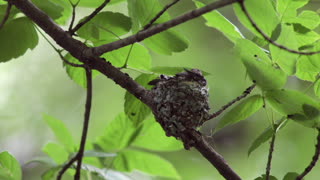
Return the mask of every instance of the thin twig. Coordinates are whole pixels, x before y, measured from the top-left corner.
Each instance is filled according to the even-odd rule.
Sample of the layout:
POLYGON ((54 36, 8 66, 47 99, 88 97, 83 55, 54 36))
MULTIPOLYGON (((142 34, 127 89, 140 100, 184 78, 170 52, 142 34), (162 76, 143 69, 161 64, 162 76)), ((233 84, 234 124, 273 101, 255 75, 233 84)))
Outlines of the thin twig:
POLYGON ((269 180, 270 178, 271 165, 273 152, 274 152, 274 147, 276 135, 275 134, 276 131, 275 130, 271 140, 269 150, 268 159, 266 169, 266 180, 269 180))
POLYGON ((71 31, 74 23, 76 14, 75 13, 76 8, 80 1, 81 0, 78 0, 74 5, 73 2, 70 0, 69 1, 70 5, 71 3, 72 9, 72 14, 71 21, 69 27, 69 33, 71 31))
POLYGON ((257 31, 263 36, 263 38, 272 44, 278 47, 279 48, 284 50, 295 54, 306 55, 311 55, 320 53, 320 51, 305 52, 299 51, 292 49, 289 48, 274 41, 265 33, 260 29, 249 14, 244 4, 244 0, 239 0, 239 4, 240 4, 242 10, 247 17, 251 24, 255 29, 257 31))
POLYGON ((160 18, 160 16, 164 13, 171 7, 176 4, 179 0, 174 0, 173 2, 166 5, 153 19, 147 24, 146 24, 142 30, 145 30, 152 26, 155 21, 159 18, 160 18))
POLYGON ((84 25, 97 15, 110 1, 111 0, 106 0, 97 8, 88 16, 82 21, 77 24, 73 29, 69 29, 69 33, 72 35, 84 25))
POLYGON ((37 31, 41 34, 41 35, 49 44, 59 55, 59 57, 60 57, 62 61, 71 66, 76 67, 80 67, 84 68, 84 65, 82 64, 77 64, 69 62, 66 58, 62 55, 61 50, 57 49, 50 41, 40 30, 37 26, 35 26, 37 31))
POLYGON ((256 84, 254 84, 252 85, 245 90, 242 94, 242 95, 239 96, 231 101, 227 104, 223 106, 222 107, 221 109, 209 116, 210 117, 206 120, 208 120, 212 119, 218 116, 228 108, 234 104, 235 103, 239 101, 249 95, 254 88, 255 88, 256 84))
POLYGON ((64 173, 71 167, 74 162, 78 160, 78 154, 77 154, 72 158, 70 159, 68 163, 63 166, 63 167, 59 172, 57 176, 57 180, 61 180, 64 173))
POLYGON ((139 32, 138 33, 128 37, 114 42, 91 48, 91 52, 95 55, 99 55, 99 56, 105 53, 105 52, 109 52, 137 42, 139 42, 152 36, 159 33, 176 26, 185 22, 196 18, 204 14, 214 10, 234 3, 240 1, 238 0, 220 0, 209 4, 203 7, 193 10, 164 23, 155 25, 143 31, 139 32))
POLYGON ((296 179, 297 180, 302 180, 315 166, 319 158, 320 152, 320 129, 316 129, 318 130, 317 143, 315 147, 315 153, 312 159, 312 160, 309 165, 305 168, 304 172, 299 175, 296 179))
POLYGON ((6 11, 2 20, 0 24, 0 30, 2 28, 8 19, 11 11, 11 9, 12 5, 9 1, 7 5, 6 11))
POLYGON ((78 153, 78 160, 77 164, 76 173, 74 177, 75 180, 79 180, 80 178, 82 161, 85 148, 86 141, 89 125, 90 116, 92 100, 92 71, 89 66, 85 68, 86 71, 87 95, 86 99, 85 110, 83 126, 81 141, 80 146, 78 153))

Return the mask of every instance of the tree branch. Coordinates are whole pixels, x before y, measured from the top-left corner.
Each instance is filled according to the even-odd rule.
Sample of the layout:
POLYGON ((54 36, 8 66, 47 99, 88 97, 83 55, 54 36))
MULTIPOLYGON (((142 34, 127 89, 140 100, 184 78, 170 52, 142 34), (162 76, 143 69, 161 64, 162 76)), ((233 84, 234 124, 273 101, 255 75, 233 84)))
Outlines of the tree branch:
POLYGON ((269 36, 260 29, 249 14, 245 6, 244 1, 246 0, 239 0, 239 4, 240 4, 242 10, 251 24, 255 29, 255 30, 259 32, 259 34, 263 36, 263 38, 272 44, 278 47, 279 48, 295 54, 306 55, 311 55, 320 53, 320 51, 308 52, 296 51, 298 50, 291 49, 283 45, 279 44, 271 39, 269 36))
POLYGON ((254 88, 255 88, 256 84, 254 84, 252 85, 245 90, 242 94, 242 95, 239 96, 231 101, 227 104, 223 106, 222 107, 221 109, 209 116, 210 117, 206 120, 208 120, 212 119, 218 116, 228 108, 234 104, 235 103, 239 101, 249 95, 254 88))
POLYGON ((97 8, 88 16, 82 21, 77 24, 74 28, 69 30, 69 33, 72 35, 84 25, 97 15, 110 1, 111 0, 106 0, 97 8))
POLYGON ((6 11, 2 20, 0 23, 0 30, 2 28, 8 19, 9 17, 12 5, 9 1, 7 5, 6 11))
POLYGON ((91 54, 100 55, 104 54, 103 53, 111 51, 132 44, 136 42, 139 42, 143 40, 156 34, 176 26, 185 22, 193 19, 211 11, 231 4, 240 1, 238 0, 220 0, 215 2, 214 2, 203 7, 194 10, 177 17, 167 22, 153 26, 146 30, 141 31, 136 34, 120 40, 107 44, 96 47, 91 48, 91 54))
MULTIPOLYGON (((84 43, 75 39, 67 32, 66 32, 59 26, 47 15, 42 11, 31 3, 30 0, 8 0, 19 9, 56 41, 56 43, 69 52, 73 56, 85 64, 88 68, 95 69, 99 71, 127 90, 147 105, 152 109, 154 108, 154 104, 151 92, 145 89, 126 74, 122 72, 117 68, 111 65, 111 63, 98 56, 103 53, 109 51, 137 42, 163 31, 182 23, 192 19, 212 10, 237 2, 239 0, 221 0, 196 10, 190 12, 165 23, 154 26, 133 36, 127 38, 101 47, 97 47, 97 49, 100 54, 96 52, 91 48, 87 47, 84 43)), ((196 133, 191 133, 189 137, 191 141, 195 141, 195 146, 202 155, 210 161, 213 165, 226 179, 235 180, 240 180, 240 177, 233 171, 219 154, 215 152, 213 148, 202 138, 202 136, 196 133)))
POLYGON ((298 180, 302 180, 315 166, 319 158, 320 152, 320 129, 316 129, 318 130, 317 143, 315 147, 315 153, 313 157, 311 162, 310 163, 306 168, 303 173, 302 173, 295 179, 298 180))
POLYGON ((197 130, 190 130, 186 132, 185 132, 184 136, 188 137, 187 138, 183 138, 184 144, 193 144, 193 145, 202 155, 204 157, 214 166, 225 179, 230 180, 241 180, 241 178, 234 172, 221 155, 217 153, 214 149, 197 130))
POLYGON ((270 144, 269 151, 268 159, 266 169, 266 180, 269 180, 270 178, 271 165, 273 152, 274 152, 274 147, 276 135, 274 134, 277 132, 274 132, 274 133, 271 140, 270 144))

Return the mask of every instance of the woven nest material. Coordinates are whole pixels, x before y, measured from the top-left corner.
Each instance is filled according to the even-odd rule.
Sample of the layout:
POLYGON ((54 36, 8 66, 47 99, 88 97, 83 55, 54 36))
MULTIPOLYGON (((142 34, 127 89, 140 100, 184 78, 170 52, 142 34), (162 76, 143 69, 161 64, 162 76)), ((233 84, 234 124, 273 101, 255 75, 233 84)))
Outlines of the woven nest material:
POLYGON ((197 69, 187 70, 174 76, 167 76, 161 75, 159 79, 154 80, 149 83, 156 86, 152 89, 154 102, 156 103, 154 113, 158 122, 161 124, 165 131, 167 136, 173 136, 179 138, 181 133, 188 129, 196 129, 203 124, 204 121, 208 119, 209 113, 208 88, 206 86, 206 81, 200 70, 197 69))

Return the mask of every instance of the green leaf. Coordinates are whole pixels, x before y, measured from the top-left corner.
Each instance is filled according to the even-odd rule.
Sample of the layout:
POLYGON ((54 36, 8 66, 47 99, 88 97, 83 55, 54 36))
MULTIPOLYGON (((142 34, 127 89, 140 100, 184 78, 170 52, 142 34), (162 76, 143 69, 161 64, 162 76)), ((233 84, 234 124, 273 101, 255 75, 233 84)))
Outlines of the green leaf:
POLYGON ((189 45, 189 42, 187 38, 181 34, 176 31, 172 30, 169 30, 162 32, 144 40, 143 43, 149 48, 153 51, 159 54, 170 55, 174 52, 181 52, 185 50, 186 50, 189 45))
POLYGON ((53 19, 58 19, 63 16, 62 12, 64 11, 64 7, 63 7, 58 4, 54 3, 49 0, 32 0, 32 1, 37 7, 43 11, 49 16, 53 19))
POLYGON ((183 149, 183 145, 182 142, 173 137, 167 137, 164 130, 163 129, 159 123, 153 118, 148 120, 144 121, 143 128, 141 132, 137 138, 135 140, 132 145, 138 147, 150 150, 159 151, 174 151, 183 149))
MULTIPOLYGON (((179 52, 183 51, 187 48, 189 43, 187 39, 182 35, 176 31, 172 29, 165 31, 144 40, 143 43, 149 48, 153 51, 160 54, 170 55, 174 52, 179 52)), ((133 28, 133 32, 135 33, 142 29, 147 24, 163 9, 162 5, 160 4, 158 0, 128 0, 128 8, 129 14, 132 19, 133 28)), ((166 12, 161 15, 159 19, 154 23, 154 25, 165 22, 171 19, 170 15, 166 12)))
POLYGON ((76 148, 75 149, 76 145, 75 146, 73 138, 70 132, 64 123, 60 120, 48 115, 44 114, 43 117, 43 118, 49 126, 54 133, 56 137, 65 147, 69 152, 74 152, 76 148))
POLYGON ((118 67, 122 67, 126 61, 126 60, 128 56, 128 61, 127 63, 128 67, 133 68, 144 70, 150 70, 151 66, 151 57, 147 49, 143 46, 137 43, 133 45, 131 52, 130 51, 131 46, 126 46, 122 48, 103 54, 102 57, 109 61, 112 65, 118 67))
POLYGON ((63 164, 64 163, 68 160, 69 154, 65 149, 64 147, 59 144, 57 144, 52 142, 48 142, 42 149, 42 151, 48 155, 49 157, 53 159, 55 163, 59 164, 63 164))
POLYGON ((126 172, 130 172, 134 170, 138 170, 147 173, 151 175, 158 176, 167 177, 177 179, 181 179, 179 175, 176 170, 171 163, 157 155, 145 152, 132 150, 127 150, 120 153, 119 154, 115 159, 113 163, 114 168, 117 170, 126 172))
MULTIPOLYGON (((105 0, 81 0, 79 4, 79 6, 86 7, 96 8, 102 4, 105 0)), ((110 2, 106 5, 108 6, 119 3, 125 2, 128 0, 110 0, 110 2)))
POLYGON ((242 120, 245 120, 260 109, 262 108, 263 104, 263 98, 259 95, 254 95, 244 100, 240 103, 234 107, 228 112, 227 112, 219 122, 216 128, 216 130, 222 129, 224 127, 228 125, 234 124, 242 120))
MULTIPOLYGON (((158 74, 172 75, 176 75, 177 73, 184 72, 187 68, 187 70, 191 70, 193 68, 185 67, 175 67, 159 66, 155 66, 157 67, 153 67, 152 66, 151 71, 158 74)), ((202 74, 205 76, 211 75, 211 74, 205 71, 201 70, 202 74)))
POLYGON ((123 113, 121 113, 112 121, 108 124, 106 130, 105 130, 103 135, 97 138, 96 142, 95 142, 102 150, 110 152, 111 151, 116 151, 121 150, 125 148, 130 145, 132 138, 136 131, 136 129, 133 124, 131 120, 123 113))
POLYGON ((320 71, 320 69, 317 65, 313 63, 310 57, 311 56, 300 56, 300 57, 297 62, 297 65, 296 76, 300 79, 313 82, 315 81, 320 71))
MULTIPOLYGON (((86 88, 86 73, 84 69, 85 68, 79 67, 74 67, 65 63, 64 63, 66 70, 67 73, 70 78, 79 85, 84 88, 86 88)), ((81 62, 68 53, 64 58, 68 61, 75 64, 82 64, 81 62)), ((92 72, 92 77, 93 79, 99 75, 100 74, 98 71, 94 70, 92 72)))
POLYGON ((281 118, 281 119, 277 121, 273 127, 271 126, 270 126, 263 131, 253 142, 250 147, 248 151, 248 156, 259 147, 264 143, 270 139, 271 139, 274 133, 277 133, 278 129, 279 130, 286 125, 287 119, 285 118, 281 118))
POLYGON ((63 11, 61 13, 61 17, 57 19, 55 19, 55 23, 56 22, 59 24, 65 25, 69 20, 70 16, 71 18, 72 12, 72 7, 69 2, 70 1, 60 0, 50 0, 54 3, 58 5, 63 8, 63 11))
POLYGON ((267 91, 265 94, 266 99, 273 109, 283 115, 300 114, 304 114, 303 105, 305 104, 310 105, 317 108, 320 108, 320 104, 312 98, 307 95, 302 93, 303 92, 292 90, 287 89, 283 89, 281 90, 275 90, 267 91))
POLYGON ((288 119, 289 118, 307 127, 315 128, 320 126, 320 120, 319 115, 320 117, 320 112, 319 108, 315 107, 311 105, 305 104, 302 105, 303 110, 303 114, 299 113, 295 113, 295 114, 288 115, 288 119))
MULTIPOLYGON (((20 12, 15 6, 11 6, 11 8, 9 16, 6 22, 7 23, 13 19, 16 15, 16 14, 20 12)), ((0 5, 0 18, 2 21, 5 15, 6 15, 7 3, 6 1, 4 4, 5 5, 0 5)))
POLYGON ((0 153, 0 179, 3 180, 21 180, 22 178, 22 173, 21 168, 19 163, 9 152, 5 151, 0 153))
POLYGON ((236 44, 236 50, 240 57, 247 70, 248 74, 252 80, 255 80, 258 86, 262 88, 263 90, 276 89, 282 88, 285 85, 287 78, 286 74, 279 68, 274 65, 264 51, 252 42, 248 40, 244 39, 239 39, 236 44))
MULTIPOLYGON (((244 38, 243 36, 237 27, 233 24, 230 21, 217 11, 211 11, 211 12, 204 14, 203 17, 205 18, 207 26, 215 28, 224 34, 228 39, 234 43, 235 43, 237 39, 241 39, 244 38)), ((206 5, 198 1, 194 1, 194 2, 198 8, 203 6, 206 5)))
MULTIPOLYGON (((254 179, 255 180, 267 180, 266 176, 264 173, 263 175, 254 179)), ((277 178, 271 175, 270 175, 268 180, 277 180, 277 178)))
MULTIPOLYGON (((270 37, 276 28, 279 23, 279 19, 275 10, 271 2, 271 0, 260 1, 254 0, 246 0, 245 2, 244 0, 245 6, 250 16, 254 21, 258 27, 270 37)), ((257 36, 262 37, 259 32, 256 31, 249 21, 238 3, 234 3, 234 10, 239 20, 243 25, 257 36)))
POLYGON ((123 173, 109 169, 101 169, 97 167, 87 164, 83 164, 81 168, 84 170, 92 173, 98 175, 98 176, 107 180, 107 179, 124 180, 130 180, 130 178, 123 173))
MULTIPOLYGON (((273 60, 289 75, 291 75, 295 73, 296 66, 296 62, 299 56, 298 54, 294 54, 285 50, 279 48, 271 44, 269 46, 272 57, 273 60)), ((293 25, 286 25, 282 24, 281 33, 278 39, 277 38, 277 43, 278 43, 287 47, 291 49, 298 50, 298 43, 296 38, 296 34, 293 29, 293 25)))
POLYGON ((319 78, 315 81, 314 88, 314 92, 316 96, 320 97, 320 78, 319 78))
POLYGON ((299 174, 295 172, 289 172, 284 176, 283 180, 292 180, 297 179, 295 178, 299 176, 299 174))
POLYGON ((287 22, 288 20, 296 18, 297 14, 297 9, 298 9, 302 7, 307 4, 309 0, 277 0, 277 11, 280 16, 280 18, 283 22, 287 22))
MULTIPOLYGON (((135 96, 128 92, 126 92, 125 97, 124 111, 131 121, 133 122, 134 126, 138 126, 150 113, 151 112, 150 108, 138 99, 135 96)), ((149 82, 157 77, 156 75, 150 74, 141 74, 134 80, 137 82, 141 85, 148 89, 151 89, 152 86, 148 85, 149 82)))
MULTIPOLYGON (((131 23, 130 18, 120 13, 108 12, 101 12, 98 14, 87 23, 78 30, 77 32, 79 36, 85 39, 90 40, 94 42, 98 41, 118 39, 123 35, 128 33, 130 31, 131 27, 131 23)), ((80 20, 81 21, 85 19, 80 20)))
POLYGON ((56 166, 57 166, 57 163, 52 159, 46 156, 47 157, 36 157, 27 162, 26 164, 35 163, 39 163, 51 166, 51 167, 56 166))
POLYGON ((311 30, 316 28, 320 23, 320 18, 318 14, 316 12, 308 10, 304 10, 306 11, 302 11, 297 17, 288 19, 287 22, 292 23, 298 23, 311 30))
POLYGON ((47 170, 42 174, 41 179, 44 180, 54 180, 56 177, 58 172, 60 171, 61 167, 62 166, 55 166, 57 167, 53 167, 47 170))
POLYGON ((0 62, 5 62, 10 60, 11 59, 16 58, 24 54, 29 49, 33 49, 38 43, 38 36, 36 31, 34 28, 33 24, 29 19, 25 17, 21 17, 10 21, 6 23, 4 27, 0 30, 0 40, 1 38, 0 45, 1 53, 0 58, 0 62))

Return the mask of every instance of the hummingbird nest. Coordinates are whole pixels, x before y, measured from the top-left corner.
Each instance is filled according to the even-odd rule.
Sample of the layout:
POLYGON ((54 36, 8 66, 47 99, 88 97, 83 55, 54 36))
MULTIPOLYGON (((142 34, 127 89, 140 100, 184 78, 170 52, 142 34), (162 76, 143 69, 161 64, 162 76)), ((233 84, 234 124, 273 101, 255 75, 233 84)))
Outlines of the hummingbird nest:
POLYGON ((161 75, 159 79, 155 79, 148 84, 154 85, 153 89, 151 90, 153 94, 153 99, 155 103, 154 110, 153 110, 157 120, 162 126, 165 131, 167 136, 173 136, 177 138, 182 138, 182 133, 189 129, 196 129, 204 123, 209 117, 209 112, 208 89, 206 86, 207 83, 205 79, 200 70, 196 69, 186 70, 186 72, 179 73, 174 76, 169 76, 161 75))

